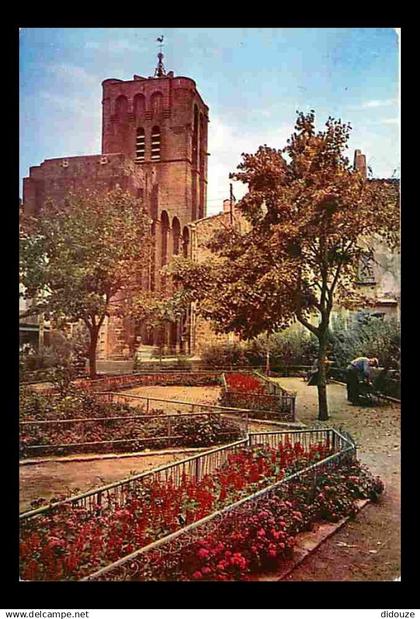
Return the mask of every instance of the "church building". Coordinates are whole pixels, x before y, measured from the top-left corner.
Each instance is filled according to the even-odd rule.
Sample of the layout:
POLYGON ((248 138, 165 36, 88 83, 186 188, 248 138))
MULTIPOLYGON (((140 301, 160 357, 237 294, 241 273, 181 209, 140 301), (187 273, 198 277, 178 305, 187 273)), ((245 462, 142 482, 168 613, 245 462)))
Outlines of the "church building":
MULTIPOLYGON (((201 262, 210 256, 206 243, 216 228, 233 226, 240 229, 246 224, 232 200, 225 200, 221 214, 206 217, 209 109, 191 78, 174 75, 172 71, 166 72, 161 51, 153 77, 134 75, 132 80, 109 78, 102 81, 102 148, 100 154, 49 159, 32 168, 23 183, 23 213, 41 217, 43 205, 48 199, 59 205, 64 203, 67 195, 88 189, 105 192, 119 187, 135 196, 143 204, 150 216, 154 248, 149 264, 145 266, 143 285, 148 291, 168 293, 168 283, 159 271, 178 253, 201 262)), ((143 345, 163 346, 168 352, 179 354, 199 354, 207 345, 232 340, 233 336, 221 336, 216 334, 211 324, 198 317, 192 305, 189 311, 179 316, 176 323, 168 323, 165 329, 157 330, 127 318, 112 316, 106 319, 101 329, 98 347, 98 359, 132 359, 140 338, 143 345)), ((376 314, 382 316, 399 315, 399 256, 378 247, 376 263, 368 253, 360 271, 359 284, 376 299, 376 314)), ((357 149, 353 166, 367 177, 366 156, 357 149)))
MULTIPOLYGON (((190 77, 175 76, 172 71, 166 72, 161 51, 153 77, 134 76, 128 81, 112 78, 102 81, 102 154, 48 159, 37 166, 31 167, 29 175, 23 182, 23 212, 28 215, 41 216, 43 205, 48 198, 59 204, 64 204, 67 193, 85 190, 108 191, 118 186, 131 193, 142 202, 150 216, 154 247, 151 264, 147 266, 147 290, 158 292, 165 288, 165 280, 158 272, 176 254, 191 255, 190 223, 206 217, 207 181, 207 146, 208 108, 197 89, 195 82, 190 77)), ((174 352, 189 353, 192 347, 191 318, 188 313, 179 318, 178 324, 171 324, 163 335, 127 319, 111 316, 103 325, 98 346, 98 358, 128 358, 132 356, 139 336, 144 344, 164 344, 174 352)))

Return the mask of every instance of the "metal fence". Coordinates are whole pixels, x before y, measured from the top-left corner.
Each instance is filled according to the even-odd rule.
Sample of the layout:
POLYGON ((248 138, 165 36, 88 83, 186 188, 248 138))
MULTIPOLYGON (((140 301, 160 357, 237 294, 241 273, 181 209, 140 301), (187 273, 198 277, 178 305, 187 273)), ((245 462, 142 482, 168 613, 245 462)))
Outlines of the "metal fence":
POLYGON ((81 580, 109 580, 158 579, 152 567, 164 555, 170 554, 174 557, 195 542, 217 529, 227 517, 245 515, 257 509, 260 502, 279 492, 293 491, 293 483, 298 480, 310 479, 314 486, 318 476, 348 459, 353 460, 356 456, 356 446, 350 436, 331 428, 302 430, 282 432, 250 433, 248 437, 225 446, 209 450, 201 454, 136 475, 66 499, 20 514, 20 522, 51 512, 64 505, 80 506, 94 513, 99 505, 106 506, 111 500, 113 504, 123 505, 132 492, 141 490, 142 486, 169 480, 178 488, 187 480, 200 481, 205 475, 210 475, 227 462, 230 455, 238 452, 244 448, 257 445, 276 447, 287 442, 294 444, 299 441, 306 449, 320 443, 329 447, 333 454, 294 473, 277 482, 195 522, 157 540, 138 550, 87 576, 81 580))
POLYGON ((159 565, 163 556, 168 557, 173 561, 191 545, 219 529, 226 519, 234 517, 238 521, 257 511, 267 499, 275 495, 293 496, 293 484, 297 481, 308 480, 314 489, 319 476, 340 465, 343 461, 356 459, 356 447, 351 438, 333 429, 325 430, 311 430, 282 433, 275 432, 269 433, 250 434, 247 441, 235 445, 234 449, 260 444, 270 445, 274 447, 287 440, 303 442, 307 447, 321 441, 332 447, 333 454, 321 460, 287 476, 283 479, 227 506, 146 546, 83 578, 84 581, 155 580, 159 580, 159 565))
MULTIPOLYGON (((95 379, 84 378, 75 379, 73 382, 74 386, 91 391, 105 391, 123 389, 128 389, 136 387, 154 385, 182 385, 191 382, 191 386, 200 385, 218 384, 220 381, 220 376, 222 372, 226 372, 239 371, 247 373, 251 373, 256 369, 261 370, 262 366, 255 366, 244 368, 237 368, 231 367, 216 368, 188 369, 183 368, 177 369, 158 369, 137 371, 130 373, 105 375, 95 379)), ((46 387, 37 390, 44 395, 48 395, 56 392, 56 388, 52 387, 46 387)), ((21 383, 30 387, 33 383, 21 383)))
POLYGON ((253 372, 263 384, 268 393, 263 394, 235 391, 229 387, 225 377, 225 373, 222 374, 222 401, 224 405, 251 409, 256 412, 255 417, 268 419, 267 418, 278 419, 284 421, 295 421, 296 401, 296 392, 289 391, 283 388, 279 385, 271 381, 265 376, 258 372, 253 372))
MULTIPOLYGON (((159 443, 160 448, 171 446, 170 442, 179 441, 182 437, 173 432, 174 426, 172 422, 182 417, 189 418, 193 417, 199 420, 210 420, 217 416, 233 420, 237 424, 241 436, 247 435, 249 420, 258 417, 263 417, 277 421, 278 417, 275 412, 259 410, 257 406, 253 409, 239 408, 232 406, 222 406, 168 399, 134 395, 117 392, 95 392, 95 399, 101 403, 112 404, 127 404, 132 406, 134 410, 140 409, 142 414, 130 414, 99 417, 20 421, 20 428, 51 426, 71 428, 77 428, 82 437, 82 441, 69 443, 47 443, 24 446, 25 452, 38 454, 43 451, 77 449, 84 451, 88 449, 100 449, 114 446, 118 447, 136 444, 136 451, 149 447, 151 443, 159 443), (134 438, 125 438, 112 440, 92 441, 83 440, 84 433, 83 429, 96 424, 102 425, 124 423, 128 421, 139 424, 139 435, 134 438), (141 425, 154 419, 165 423, 166 433, 160 436, 147 437, 141 434, 141 425), (157 414, 153 411, 163 411, 157 414)), ((57 393, 50 394, 56 397, 57 393)), ((177 446, 183 446, 178 442, 177 446)))
MULTIPOLYGON (((74 434, 75 428, 79 433, 82 440, 78 442, 45 443, 36 445, 24 445, 25 452, 63 451, 67 449, 82 451, 80 450, 88 448, 127 447, 134 444, 136 451, 155 445, 161 448, 171 446, 197 446, 185 444, 194 440, 180 431, 178 422, 183 419, 192 420, 202 423, 221 418, 222 413, 217 411, 204 411, 193 413, 130 415, 107 417, 81 418, 62 420, 28 421, 20 422, 20 428, 53 426, 64 427, 74 434), (83 440, 86 430, 93 425, 111 426, 114 428, 120 424, 126 424, 130 422, 131 430, 136 432, 136 437, 96 441, 87 441, 83 440)), ((238 436, 243 437, 247 435, 248 427, 248 412, 235 414, 235 423, 230 431, 217 433, 218 443, 226 442, 238 436)), ((60 435, 61 441, 64 435, 60 435)))
POLYGON ((169 399, 118 393, 119 392, 100 392, 95 395, 102 401, 108 403, 129 403, 144 402, 144 411, 149 412, 153 406, 155 410, 161 406, 167 411, 174 410, 177 412, 193 413, 198 412, 217 412, 229 415, 237 416, 246 415, 250 418, 257 412, 267 412, 243 407, 216 405, 212 405, 208 404, 169 399))

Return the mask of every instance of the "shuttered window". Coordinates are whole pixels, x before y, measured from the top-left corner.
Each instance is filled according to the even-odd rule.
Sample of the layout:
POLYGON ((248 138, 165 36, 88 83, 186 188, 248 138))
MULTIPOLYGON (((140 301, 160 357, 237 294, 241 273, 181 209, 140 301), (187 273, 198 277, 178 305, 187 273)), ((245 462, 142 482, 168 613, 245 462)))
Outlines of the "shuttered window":
POLYGON ((160 158, 161 140, 159 127, 155 126, 152 130, 151 143, 151 159, 154 160, 159 160, 160 158))
POLYGON ((145 157, 145 132, 143 128, 139 128, 137 129, 136 138, 136 162, 140 162, 144 161, 145 157))

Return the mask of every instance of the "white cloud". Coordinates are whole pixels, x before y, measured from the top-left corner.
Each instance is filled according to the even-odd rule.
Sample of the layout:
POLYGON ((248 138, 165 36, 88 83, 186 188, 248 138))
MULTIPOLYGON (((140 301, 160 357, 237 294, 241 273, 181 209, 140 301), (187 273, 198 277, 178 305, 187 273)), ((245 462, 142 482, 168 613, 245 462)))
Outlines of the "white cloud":
POLYGON ((397 103, 397 99, 391 99, 375 99, 366 101, 359 104, 351 105, 348 106, 349 109, 367 109, 383 107, 394 105, 397 103))
POLYGON ((112 52, 127 52, 146 53, 151 50, 145 45, 140 45, 137 43, 130 42, 129 40, 123 39, 118 40, 112 40, 99 42, 97 41, 87 41, 85 44, 85 48, 88 49, 98 50, 109 53, 112 52))
POLYGON ((238 200, 246 193, 247 189, 245 185, 239 182, 235 182, 229 179, 229 173, 236 171, 237 166, 240 162, 242 153, 254 153, 260 145, 266 144, 277 149, 284 147, 293 130, 293 124, 287 125, 280 125, 270 130, 248 128, 242 124, 234 125, 229 125, 217 117, 212 117, 209 129, 209 144, 208 149, 210 153, 208 164, 208 214, 210 215, 221 211, 223 199, 229 198, 229 183, 233 182, 233 193, 238 200))
POLYGON ((101 78, 94 74, 88 73, 83 67, 62 63, 60 64, 51 64, 47 67, 49 71, 56 75, 62 80, 66 80, 72 83, 72 86, 76 81, 80 86, 93 85, 97 85, 101 82, 101 78))
MULTIPOLYGON (((242 158, 241 153, 254 153, 262 143, 277 148, 283 148, 294 130, 294 123, 275 126, 271 129, 248 128, 245 124, 228 124, 219 117, 212 117, 209 127, 209 145, 208 149, 211 154, 208 159, 208 199, 207 214, 211 215, 221 211, 223 199, 229 198, 229 183, 233 182, 233 192, 236 198, 240 199, 247 191, 247 187, 241 183, 229 180, 229 173, 235 171, 242 158)), ((354 149, 359 148, 367 157, 368 164, 372 166, 374 175, 378 177, 389 177, 399 163, 399 145, 395 142, 394 129, 387 131, 385 135, 367 127, 366 121, 363 126, 359 126, 352 131, 348 149, 346 154, 352 164, 354 149)), ((398 118, 386 118, 376 123, 392 125, 399 123, 398 118)))
POLYGON ((392 117, 394 118, 385 118, 378 121, 381 124, 392 124, 399 125, 400 121, 401 120, 397 117, 392 117))
POLYGON ((362 105, 363 108, 374 108, 387 106, 392 105, 397 101, 393 99, 387 99, 385 100, 371 100, 364 103, 362 105))

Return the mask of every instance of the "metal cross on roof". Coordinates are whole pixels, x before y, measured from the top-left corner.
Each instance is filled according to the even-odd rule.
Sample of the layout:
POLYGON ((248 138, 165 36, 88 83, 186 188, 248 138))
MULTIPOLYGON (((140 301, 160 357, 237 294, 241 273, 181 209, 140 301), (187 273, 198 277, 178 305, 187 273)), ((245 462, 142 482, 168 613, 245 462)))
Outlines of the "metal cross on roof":
POLYGON ((162 51, 163 47, 164 37, 164 35, 162 35, 155 40, 159 43, 160 51, 158 54, 158 64, 155 70, 154 77, 162 77, 166 75, 166 71, 164 67, 163 61, 164 55, 162 51))

